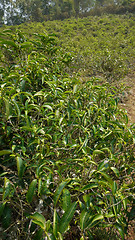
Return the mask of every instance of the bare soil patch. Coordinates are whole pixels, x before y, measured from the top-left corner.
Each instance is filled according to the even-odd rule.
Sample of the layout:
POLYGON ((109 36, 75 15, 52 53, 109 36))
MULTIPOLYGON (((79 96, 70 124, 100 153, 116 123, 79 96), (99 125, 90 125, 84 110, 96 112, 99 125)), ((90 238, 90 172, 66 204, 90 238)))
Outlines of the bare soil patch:
MULTIPOLYGON (((123 99, 121 104, 120 104, 127 112, 127 113, 129 120, 129 124, 135 124, 135 72, 125 77, 124 82, 125 82, 125 86, 128 88, 125 92, 125 97, 123 99)), ((134 220, 129 223, 128 233, 125 239, 128 240, 135 240, 135 220, 134 220)))
POLYGON ((127 112, 128 117, 129 119, 129 123, 134 124, 135 122, 135 72, 131 74, 127 75, 123 81, 126 87, 126 89, 123 95, 122 101, 120 105, 121 105, 121 107, 125 109, 127 112))

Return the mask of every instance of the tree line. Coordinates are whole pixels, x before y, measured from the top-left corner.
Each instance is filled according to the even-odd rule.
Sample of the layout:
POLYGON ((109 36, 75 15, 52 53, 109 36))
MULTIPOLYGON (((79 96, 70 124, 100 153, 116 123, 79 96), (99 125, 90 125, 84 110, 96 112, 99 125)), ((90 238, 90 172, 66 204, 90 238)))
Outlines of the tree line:
POLYGON ((128 10, 129 10, 129 6, 133 5, 133 10, 135 10, 135 0, 0 0, 0 25, 6 24, 7 25, 16 25, 29 21, 38 21, 42 22, 42 21, 59 19, 64 20, 62 19, 73 17, 77 17, 81 15, 91 14, 94 11, 95 14, 100 12, 96 10, 99 9, 108 9, 108 11, 115 11, 116 7, 118 10, 118 7, 122 7, 123 11, 128 10))

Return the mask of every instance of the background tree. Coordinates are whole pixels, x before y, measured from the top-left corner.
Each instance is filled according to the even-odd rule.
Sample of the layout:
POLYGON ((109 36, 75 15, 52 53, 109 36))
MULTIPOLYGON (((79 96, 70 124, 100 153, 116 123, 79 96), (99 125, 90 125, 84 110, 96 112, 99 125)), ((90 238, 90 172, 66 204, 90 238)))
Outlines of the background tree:
POLYGON ((41 0, 41 4, 42 10, 43 15, 49 15, 52 8, 54 4, 54 2, 52 1, 45 0, 41 0))
POLYGON ((29 1, 27 1, 27 4, 25 0, 20 1, 12 0, 1 0, 0 3, 0 20, 2 24, 13 25, 19 24, 27 20, 27 13, 26 9, 28 9, 28 5, 29 1), (25 10, 25 14, 24 12, 24 8, 21 6, 25 5, 26 6, 25 10))
POLYGON ((41 22, 45 20, 52 19, 62 19, 69 18, 72 16, 79 16, 79 14, 83 14, 82 15, 86 12, 91 15, 91 9, 95 9, 94 14, 98 14, 97 13, 96 9, 98 9, 102 8, 102 12, 110 12, 110 8, 112 12, 119 13, 119 9, 123 9, 122 10, 123 13, 127 11, 132 12, 134 11, 135 0, 0 0, 0 24, 15 25, 20 24, 26 21, 39 21, 41 22), (109 6, 108 10, 107 11, 107 7, 109 6), (116 5, 117 7, 117 12, 116 9, 116 5))
POLYGON ((51 2, 52 8, 50 10, 51 15, 53 19, 61 19, 68 18, 75 15, 74 12, 75 14, 74 5, 74 1, 72 0, 56 0, 53 2, 51 2))
POLYGON ((76 15, 76 17, 79 13, 79 9, 80 3, 81 0, 74 0, 74 7, 76 15))
POLYGON ((82 12, 86 12, 90 11, 91 8, 95 5, 95 1, 93 0, 86 0, 82 1, 82 0, 80 2, 80 11, 82 12))
POLYGON ((4 11, 0 6, 0 27, 3 23, 4 13, 4 11))

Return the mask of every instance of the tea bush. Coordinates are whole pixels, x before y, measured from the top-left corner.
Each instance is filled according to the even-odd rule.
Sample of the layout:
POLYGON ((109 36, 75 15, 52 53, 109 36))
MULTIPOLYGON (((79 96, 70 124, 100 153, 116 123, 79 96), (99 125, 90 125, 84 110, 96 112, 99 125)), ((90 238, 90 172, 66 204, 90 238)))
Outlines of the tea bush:
MULTIPOLYGON (((134 125, 129 126, 126 113, 118 107, 117 90, 107 82, 101 83, 100 79, 94 77, 85 82, 76 77, 66 74, 72 62, 72 55, 57 47, 55 35, 36 34, 30 39, 19 31, 4 30, 0 39, 2 63, 0 67, 0 81, 1 85, 0 96, 0 105, 1 109, 0 120, 0 152, 1 162, 0 166, 1 188, 0 200, 1 234, 3 239, 49 239, 94 239, 99 234, 99 230, 111 236, 114 228, 116 239, 123 239, 127 231, 129 221, 134 218, 133 214, 135 201, 134 188, 134 155, 135 133, 134 125)), ((106 235, 102 234, 104 240, 106 235)))
POLYGON ((85 68, 85 75, 90 76, 88 75, 97 76, 102 75, 109 81, 119 80, 121 78, 131 71, 134 71, 135 47, 135 39, 134 18, 133 14, 118 16, 120 15, 104 15, 100 17, 94 16, 90 16, 86 18, 80 18, 76 19, 74 18, 68 19, 61 21, 49 21, 40 23, 23 24, 17 27, 26 32, 31 36, 33 32, 41 33, 41 35, 44 31, 49 34, 55 33, 58 39, 59 39, 58 44, 62 47, 65 52, 72 52, 74 59, 72 63, 72 68, 69 70, 72 72, 82 72, 85 68), (104 66, 107 66, 107 69, 101 66, 104 60, 104 66), (110 67, 113 71, 107 71, 110 67))

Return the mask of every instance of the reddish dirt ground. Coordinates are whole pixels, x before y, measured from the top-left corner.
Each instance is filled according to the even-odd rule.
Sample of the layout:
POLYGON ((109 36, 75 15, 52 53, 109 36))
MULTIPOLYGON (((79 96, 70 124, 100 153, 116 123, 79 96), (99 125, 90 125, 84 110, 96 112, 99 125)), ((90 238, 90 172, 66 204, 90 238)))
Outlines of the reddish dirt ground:
MULTIPOLYGON (((122 108, 126 109, 129 120, 129 124, 135 124, 135 73, 133 73, 129 75, 124 79, 125 81, 125 85, 130 88, 124 93, 126 93, 125 96, 125 100, 124 98, 121 104, 120 104, 122 108)), ((126 240, 135 240, 135 221, 131 221, 131 223, 129 225, 128 234, 125 239, 126 240)))
POLYGON ((129 120, 129 123, 134 124, 135 122, 135 72, 131 74, 127 76, 126 76, 123 82, 124 82, 128 89, 126 90, 125 91, 125 95, 123 99, 121 104, 120 104, 122 108, 126 109, 129 120))

